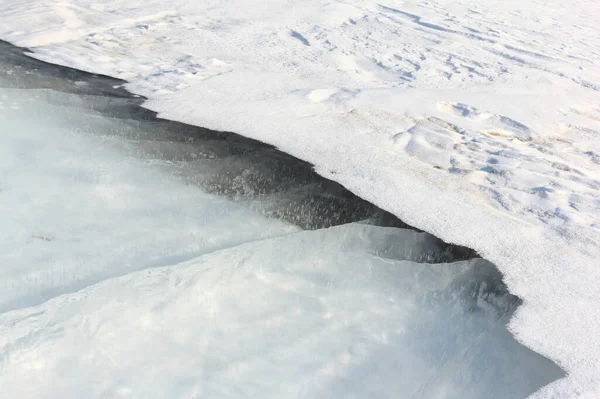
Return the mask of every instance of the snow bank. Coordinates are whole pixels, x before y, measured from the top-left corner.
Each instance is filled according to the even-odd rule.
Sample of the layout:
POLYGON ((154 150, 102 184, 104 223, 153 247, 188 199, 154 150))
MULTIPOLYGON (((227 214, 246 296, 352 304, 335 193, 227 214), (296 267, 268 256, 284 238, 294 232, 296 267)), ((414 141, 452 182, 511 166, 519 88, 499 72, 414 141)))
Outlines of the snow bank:
POLYGON ((600 40, 596 26, 600 11, 594 1, 564 2, 553 0, 541 4, 528 0, 502 2, 460 1, 302 1, 169 1, 84 1, 16 0, 0 4, 0 38, 34 48, 37 58, 130 80, 130 89, 149 98, 147 106, 167 118, 216 129, 229 130, 268 142, 315 165, 318 171, 409 223, 451 242, 474 248, 500 268, 512 292, 525 300, 509 326, 521 342, 558 362, 570 375, 537 393, 537 397, 600 397, 600 345, 591 337, 600 336, 600 281, 599 180, 600 61, 596 48, 600 40))

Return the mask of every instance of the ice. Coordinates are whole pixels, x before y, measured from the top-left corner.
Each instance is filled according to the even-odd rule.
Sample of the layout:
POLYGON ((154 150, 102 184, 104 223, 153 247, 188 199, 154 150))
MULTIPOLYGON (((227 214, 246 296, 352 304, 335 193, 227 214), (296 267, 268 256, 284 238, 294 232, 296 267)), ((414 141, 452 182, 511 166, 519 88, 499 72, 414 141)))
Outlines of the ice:
POLYGON ((242 398, 310 397, 315 398, 443 398, 524 397, 562 374, 554 364, 517 343, 505 326, 519 300, 507 293, 497 270, 488 261, 476 260, 445 264, 415 263, 427 248, 427 234, 400 229, 351 224, 320 230, 295 233, 214 252, 175 266, 156 268, 109 280, 36 307, 0 315, 0 344, 1 350, 0 381, 5 396, 22 398, 179 397, 242 398), (412 252, 397 251, 390 257, 390 247, 406 243, 425 244, 412 252))
POLYGON ((126 125, 119 121, 84 112, 80 107, 85 103, 73 96, 47 92, 0 89, 0 98, 12 106, 0 111, 2 133, 0 151, 0 218, 2 222, 0 245, 0 309, 4 311, 38 303, 64 292, 71 292, 95 282, 141 269, 177 263, 210 252, 242 243, 297 231, 295 227, 260 215, 221 197, 205 193, 193 187, 185 185, 165 170, 165 165, 152 164, 142 158, 131 156, 137 152, 130 142, 105 134, 111 130, 123 131, 126 125))
MULTIPOLYGON (((512 292, 525 300, 509 326, 519 341, 559 363, 569 376, 536 393, 535 397, 600 397, 600 348, 590 336, 600 336, 600 291, 595 282, 600 280, 599 185, 598 140, 600 60, 597 50, 599 9, 595 1, 527 0, 497 2, 473 0, 345 1, 310 0, 301 2, 236 0, 232 1, 125 1, 93 2, 87 1, 14 0, 0 4, 0 37, 33 50, 36 58, 128 80, 127 88, 150 99, 144 105, 170 119, 217 130, 231 131, 266 142, 315 165, 317 171, 408 223, 452 243, 471 247, 500 268, 512 292)), ((15 70, 2 70, 6 76, 15 75, 15 70)))

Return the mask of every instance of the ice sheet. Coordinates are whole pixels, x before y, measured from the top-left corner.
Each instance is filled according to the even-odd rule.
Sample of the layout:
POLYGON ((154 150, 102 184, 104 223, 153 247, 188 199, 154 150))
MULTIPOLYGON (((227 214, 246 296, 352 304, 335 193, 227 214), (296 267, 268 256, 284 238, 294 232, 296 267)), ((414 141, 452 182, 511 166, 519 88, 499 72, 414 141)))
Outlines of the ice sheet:
MULTIPOLYGON (((72 292, 96 282, 142 269, 176 263, 210 252, 242 243, 295 232, 298 228, 274 219, 268 219, 242 206, 215 195, 206 194, 195 187, 186 185, 165 170, 166 165, 154 164, 135 156, 136 148, 126 141, 106 133, 122 127, 122 123, 90 114, 61 102, 66 97, 55 92, 53 103, 35 98, 36 92, 0 89, 0 100, 8 106, 0 112, 1 136, 0 157, 0 217, 2 224, 0 231, 0 310, 4 311, 37 304, 65 292, 72 292)), ((47 97, 42 90, 37 96, 43 99, 47 97)))
POLYGON ((523 397, 562 374, 557 366, 517 343, 506 328, 506 322, 518 300, 505 292, 496 269, 484 260, 432 265, 404 260, 421 253, 417 245, 412 253, 389 252, 390 245, 419 244, 427 235, 408 230, 351 224, 327 229, 290 234, 280 239, 263 240, 208 254, 179 265, 147 270, 104 282, 35 307, 0 315, 0 354, 0 384, 8 397, 31 398, 121 397, 144 398, 250 398, 306 397, 311 398, 441 398, 523 397))

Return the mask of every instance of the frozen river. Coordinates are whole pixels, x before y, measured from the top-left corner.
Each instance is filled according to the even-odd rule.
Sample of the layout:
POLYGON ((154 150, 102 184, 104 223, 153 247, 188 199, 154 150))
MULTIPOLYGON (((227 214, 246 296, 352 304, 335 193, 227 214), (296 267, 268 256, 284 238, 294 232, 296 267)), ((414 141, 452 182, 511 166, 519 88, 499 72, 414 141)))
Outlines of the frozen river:
POLYGON ((505 326, 521 301, 508 293, 496 268, 467 249, 449 245, 404 223, 315 173, 310 165, 269 146, 231 133, 217 132, 155 118, 155 114, 140 107, 143 100, 124 91, 121 81, 35 61, 16 48, 0 42, 0 360, 0 383, 5 397, 34 398, 193 398, 484 398, 523 398, 564 374, 555 364, 518 343, 505 326))

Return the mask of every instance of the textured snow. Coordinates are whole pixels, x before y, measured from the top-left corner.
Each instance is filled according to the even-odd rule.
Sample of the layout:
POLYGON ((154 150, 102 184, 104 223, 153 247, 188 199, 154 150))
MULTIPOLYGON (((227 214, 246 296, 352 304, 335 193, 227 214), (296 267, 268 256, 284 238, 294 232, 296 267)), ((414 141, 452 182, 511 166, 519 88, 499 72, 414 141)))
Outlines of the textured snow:
POLYGON ((414 1, 345 1, 185 1, 69 1, 13 0, 0 2, 0 38, 31 47, 41 59, 130 80, 129 89, 150 99, 146 105, 168 118, 215 129, 229 130, 274 144, 285 151, 315 164, 318 171, 406 221, 447 241, 471 247, 499 266, 512 292, 525 300, 509 326, 522 343, 558 362, 570 375, 538 392, 537 397, 600 397, 600 345, 593 337, 600 336, 600 271, 599 196, 600 75, 599 30, 600 9, 594 1, 414 1))

